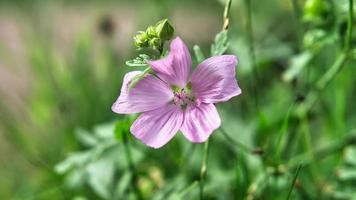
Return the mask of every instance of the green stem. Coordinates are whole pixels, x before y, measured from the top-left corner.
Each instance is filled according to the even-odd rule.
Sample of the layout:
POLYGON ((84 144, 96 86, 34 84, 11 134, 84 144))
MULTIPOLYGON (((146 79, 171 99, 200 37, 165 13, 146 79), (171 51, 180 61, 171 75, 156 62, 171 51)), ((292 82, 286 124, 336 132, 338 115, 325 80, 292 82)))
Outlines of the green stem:
POLYGON ((300 171, 302 167, 302 165, 299 165, 297 169, 292 182, 289 190, 288 195, 286 199, 289 200, 291 196, 295 183, 298 177, 300 171))
POLYGON ((353 6, 354 2, 353 1, 355 0, 349 0, 349 9, 348 24, 347 33, 345 39, 345 52, 348 52, 350 50, 352 43, 353 27, 353 6))
POLYGON ((299 119, 300 123, 300 130, 302 133, 304 150, 308 155, 314 161, 310 166, 310 172, 313 178, 317 180, 319 176, 318 177, 318 172, 319 172, 315 163, 316 162, 314 153, 312 140, 310 130, 308 118, 305 116, 303 116, 299 119))
POLYGON ((297 0, 291 0, 293 11, 295 17, 296 23, 296 29, 299 48, 301 46, 302 40, 302 36, 303 30, 302 23, 300 19, 301 19, 301 10, 297 0))
POLYGON ((325 89, 334 78, 337 74, 342 68, 346 62, 347 60, 347 56, 343 51, 337 58, 334 63, 329 69, 316 84, 316 89, 308 93, 306 97, 306 100, 299 105, 296 109, 297 114, 301 116, 305 115, 312 108, 319 98, 320 97, 320 93, 325 89))
POLYGON ((176 199, 184 199, 185 194, 186 195, 198 186, 198 182, 196 181, 194 181, 191 185, 181 191, 178 195, 176 199))
POLYGON ((294 167, 299 164, 303 164, 304 166, 308 165, 314 161, 314 158, 320 160, 335 153, 339 152, 349 145, 355 145, 356 143, 356 130, 354 130, 350 132, 345 137, 340 140, 326 146, 318 149, 313 152, 314 157, 313 155, 312 157, 309 152, 296 156, 289 161, 287 165, 289 166, 287 167, 294 167))
POLYGON ((202 163, 200 173, 200 179, 199 184, 200 182, 200 188, 199 192, 200 200, 203 200, 204 198, 204 185, 205 179, 207 172, 207 163, 208 159, 209 143, 209 139, 205 142, 204 147, 204 151, 202 163))
POLYGON ((135 167, 133 162, 131 150, 129 146, 128 138, 127 133, 124 133, 123 136, 123 141, 125 154, 129 169, 133 176, 131 180, 131 185, 137 198, 137 199, 142 200, 143 198, 142 194, 138 187, 137 182, 138 184, 138 174, 135 167))
POLYGON ((282 127, 281 128, 279 132, 279 136, 278 136, 276 149, 275 158, 278 158, 276 159, 280 160, 282 159, 281 156, 283 148, 284 150, 285 142, 285 138, 287 134, 289 123, 290 117, 293 109, 295 105, 295 103, 293 103, 289 108, 283 121, 282 127))
POLYGON ((351 48, 352 43, 353 27, 353 6, 354 8, 353 0, 349 0, 349 11, 348 22, 347 33, 345 37, 345 47, 343 51, 339 55, 333 64, 317 83, 316 88, 316 89, 310 92, 306 97, 306 101, 299 105, 296 111, 297 115, 305 115, 312 108, 314 104, 319 98, 320 94, 328 85, 334 78, 343 67, 347 60, 348 60, 351 48))
POLYGON ((253 89, 255 98, 255 105, 258 113, 259 111, 259 93, 258 89, 259 81, 259 75, 257 67, 255 51, 254 46, 253 28, 252 21, 252 11, 251 0, 245 0, 245 2, 247 13, 247 17, 246 15, 247 21, 247 28, 246 26, 248 33, 249 49, 250 59, 252 64, 252 68, 254 76, 254 80, 255 80, 253 89))
POLYGON ((252 149, 241 142, 234 139, 231 136, 230 137, 226 131, 223 127, 220 127, 219 129, 222 134, 226 140, 230 143, 235 147, 236 146, 238 147, 245 152, 250 153, 254 151, 252 149))
POLYGON ((233 0, 227 0, 224 11, 224 15, 223 30, 228 30, 229 26, 229 17, 230 9, 232 1, 233 0))

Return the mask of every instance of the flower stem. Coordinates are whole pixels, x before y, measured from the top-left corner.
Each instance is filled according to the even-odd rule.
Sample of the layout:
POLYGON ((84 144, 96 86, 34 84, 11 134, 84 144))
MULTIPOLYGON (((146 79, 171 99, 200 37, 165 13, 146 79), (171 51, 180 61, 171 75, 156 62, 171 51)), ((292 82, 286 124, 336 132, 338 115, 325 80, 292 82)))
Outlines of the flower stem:
POLYGON ((126 160, 128 164, 129 170, 132 174, 131 183, 131 185, 137 198, 137 199, 142 200, 143 198, 142 194, 138 187, 137 182, 138 184, 138 174, 135 167, 132 159, 132 155, 129 144, 127 133, 124 133, 123 136, 123 141, 125 154, 126 160))
POLYGON ((259 112, 259 94, 258 90, 259 80, 259 75, 257 67, 255 51, 254 44, 253 30, 252 19, 252 9, 251 0, 245 0, 245 3, 247 12, 246 15, 247 13, 246 19, 247 17, 247 22, 246 26, 248 33, 249 48, 250 60, 252 64, 252 68, 254 79, 255 80, 253 84, 253 90, 255 98, 255 104, 258 114, 259 112))
POLYGON ((219 129, 222 134, 226 140, 234 146, 238 146, 241 150, 247 153, 249 153, 253 152, 253 149, 252 149, 244 144, 244 143, 241 142, 236 140, 230 136, 228 134, 224 128, 220 127, 219 129))
POLYGON ((348 24, 347 33, 345 39, 345 52, 348 52, 350 50, 352 43, 353 26, 353 6, 354 2, 353 1, 355 0, 349 0, 349 9, 348 24))
POLYGON ((350 52, 352 43, 353 25, 353 6, 354 8, 353 0, 349 0, 349 11, 348 24, 347 33, 345 37, 345 42, 343 51, 339 54, 332 66, 329 69, 320 79, 317 83, 316 87, 317 88, 307 94, 305 102, 304 102, 297 107, 296 112, 297 115, 305 115, 312 108, 314 104, 319 98, 321 93, 341 70, 347 61, 350 56, 350 52))
POLYGON ((207 172, 207 163, 208 159, 209 143, 209 139, 205 142, 204 147, 204 151, 202 163, 200 173, 200 179, 199 183, 200 187, 199 196, 200 196, 200 200, 203 200, 204 198, 204 185, 205 179, 207 172))
POLYGON ((295 183, 298 177, 300 171, 302 167, 302 165, 299 165, 297 169, 293 179, 288 193, 287 200, 289 200, 291 196, 295 183))
POLYGON ((302 39, 303 29, 301 19, 301 9, 299 5, 298 4, 298 0, 291 0, 291 2, 295 19, 296 21, 296 30, 298 42, 298 46, 299 48, 302 44, 302 39))
POLYGON ((232 1, 233 0, 227 0, 224 10, 223 28, 223 30, 228 30, 229 26, 229 17, 230 9, 232 1))

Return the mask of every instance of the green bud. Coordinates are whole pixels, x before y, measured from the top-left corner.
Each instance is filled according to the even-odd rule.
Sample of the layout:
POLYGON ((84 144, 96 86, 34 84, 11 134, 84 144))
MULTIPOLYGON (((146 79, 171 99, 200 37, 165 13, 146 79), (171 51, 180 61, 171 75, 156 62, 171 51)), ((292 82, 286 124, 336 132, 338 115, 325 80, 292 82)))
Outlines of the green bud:
POLYGON ((320 21, 327 16, 327 14, 330 10, 330 4, 328 1, 322 0, 308 0, 305 2, 304 9, 304 15, 303 17, 305 21, 320 21))
POLYGON ((158 38, 153 38, 149 41, 149 45, 155 49, 159 49, 161 45, 161 40, 158 38))
POLYGON ((172 26, 169 22, 168 19, 166 19, 159 21, 155 26, 155 28, 157 35, 162 41, 169 40, 173 37, 174 32, 174 28, 172 26))
POLYGON ((151 26, 149 26, 146 31, 147 34, 149 38, 157 37, 157 33, 155 27, 151 26))
POLYGON ((148 47, 149 43, 149 38, 146 32, 140 31, 139 31, 137 35, 134 38, 134 40, 135 46, 139 48, 148 47))

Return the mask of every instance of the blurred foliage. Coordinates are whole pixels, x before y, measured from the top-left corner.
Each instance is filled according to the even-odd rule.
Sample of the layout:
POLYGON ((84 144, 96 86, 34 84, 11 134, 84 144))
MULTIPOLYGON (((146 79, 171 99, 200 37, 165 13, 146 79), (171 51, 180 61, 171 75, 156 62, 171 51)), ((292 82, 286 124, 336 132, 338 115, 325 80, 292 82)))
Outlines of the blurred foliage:
POLYGON ((136 30, 127 35, 131 26, 140 30, 162 18, 168 18, 175 28, 175 34, 180 36, 187 42, 195 64, 199 63, 208 55, 219 55, 226 51, 238 56, 237 78, 244 94, 218 106, 222 121, 222 128, 211 136, 205 192, 205 199, 286 199, 290 192, 290 199, 356 199, 355 187, 356 181, 356 138, 355 134, 356 114, 356 81, 354 77, 355 55, 355 32, 351 38, 351 47, 344 59, 348 14, 348 0, 274 0, 268 1, 246 0, 232 0, 229 31, 218 32, 223 22, 223 1, 164 1, 160 0, 150 1, 37 1, 1 0, 0 5, 0 23, 12 17, 21 25, 20 34, 25 55, 6 53, 9 49, 0 34, 0 64, 6 64, 25 59, 26 74, 32 82, 24 88, 28 93, 21 98, 21 104, 11 101, 9 93, 2 93, 2 89, 11 90, 10 94, 18 92, 15 87, 1 87, 0 112, 1 153, 0 158, 0 199, 138 199, 137 188, 143 199, 197 199, 200 167, 203 153, 203 145, 191 144, 179 133, 169 144, 158 150, 148 148, 135 139, 128 131, 134 117, 113 115, 110 108, 118 94, 125 72, 142 68, 152 52, 142 49, 130 68, 124 65, 126 59, 135 57, 132 39, 136 30), (63 38, 56 37, 56 31, 70 30, 69 24, 62 24, 59 30, 54 30, 52 11, 67 13, 72 9, 79 13, 78 5, 91 11, 102 20, 89 19, 77 32, 71 32, 72 40, 65 42, 63 38), (250 1, 253 33, 249 34, 247 1, 250 1), (112 16, 110 6, 124 13, 118 19, 112 16), (307 110, 301 115, 295 112, 300 108, 307 110), (221 19, 221 24, 212 24, 216 18, 221 19), (207 34, 211 39, 201 39, 207 34), (325 88, 319 88, 326 81, 325 88), (328 73, 332 75, 329 83, 328 73), (336 69, 335 75, 330 69, 336 69), (124 45, 129 41, 130 47, 124 45))

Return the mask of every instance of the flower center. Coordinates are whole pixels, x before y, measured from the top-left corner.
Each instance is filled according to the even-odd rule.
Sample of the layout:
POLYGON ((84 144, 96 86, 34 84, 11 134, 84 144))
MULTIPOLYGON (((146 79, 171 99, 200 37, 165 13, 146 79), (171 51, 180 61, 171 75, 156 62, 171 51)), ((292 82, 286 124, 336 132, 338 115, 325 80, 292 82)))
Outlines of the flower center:
POLYGON ((188 105, 194 104, 196 99, 195 98, 192 94, 191 91, 189 83, 188 86, 182 89, 178 87, 174 86, 172 87, 174 96, 173 100, 173 104, 179 106, 182 110, 186 109, 188 105))

